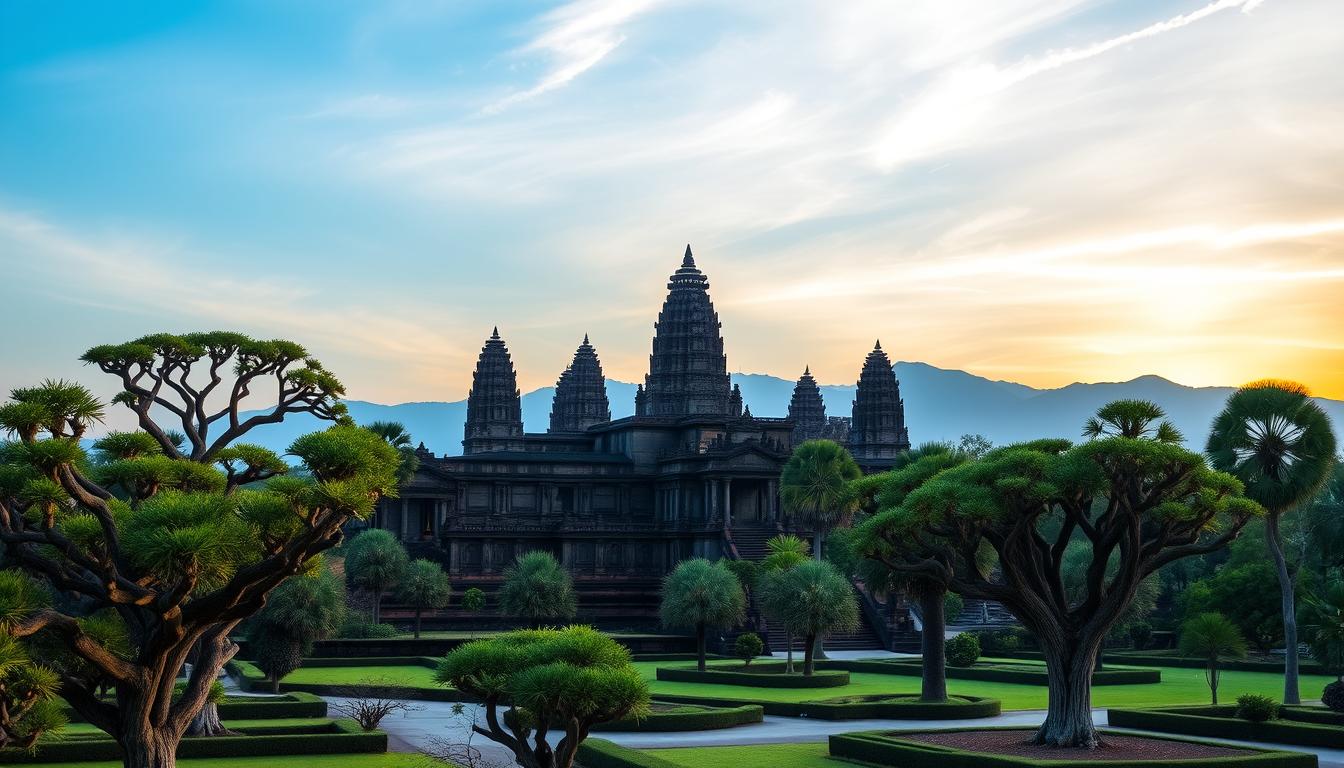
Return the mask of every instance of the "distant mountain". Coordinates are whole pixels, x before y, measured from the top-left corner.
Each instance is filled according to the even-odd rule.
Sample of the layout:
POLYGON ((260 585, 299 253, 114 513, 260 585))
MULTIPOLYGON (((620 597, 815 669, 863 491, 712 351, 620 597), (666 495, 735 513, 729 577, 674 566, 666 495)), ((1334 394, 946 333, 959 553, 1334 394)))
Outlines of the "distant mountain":
MULTIPOLYGON (((1186 435, 1189 446, 1200 450, 1212 419, 1220 409, 1233 387, 1187 387, 1153 375, 1115 383, 1077 383, 1056 389, 1037 389, 1016 383, 991 380, 958 370, 948 370, 917 362, 899 362, 893 367, 900 381, 911 441, 954 440, 966 433, 984 433, 995 445, 1039 437, 1078 438, 1082 422, 1102 405, 1118 398, 1150 399, 1165 408, 1174 424, 1186 435)), ((399 421, 435 454, 460 454, 466 400, 451 402, 423 402, 388 405, 352 400, 346 403, 358 424, 379 420, 399 421)), ((732 374, 753 414, 760 416, 785 416, 795 383, 768 374, 732 374)), ((296 436, 322 427, 313 417, 298 415, 251 432, 248 439, 282 451, 296 436)), ((546 431, 554 387, 545 387, 522 395, 522 414, 527 432, 546 431)), ((614 419, 632 415, 636 384, 608 380, 607 388, 614 419)), ((825 385, 821 388, 828 415, 850 414, 855 387, 851 385, 825 385)), ((1344 426, 1344 401, 1318 399, 1336 425, 1344 426)))

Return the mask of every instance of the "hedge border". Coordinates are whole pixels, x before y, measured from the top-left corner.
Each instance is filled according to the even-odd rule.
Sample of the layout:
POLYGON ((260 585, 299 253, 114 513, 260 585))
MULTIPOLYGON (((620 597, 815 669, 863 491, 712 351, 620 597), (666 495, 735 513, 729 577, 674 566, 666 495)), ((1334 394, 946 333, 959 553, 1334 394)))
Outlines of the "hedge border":
MULTIPOLYGON (((641 720, 623 719, 593 726, 590 731, 633 732, 674 732, 716 730, 764 722, 764 708, 757 704, 743 704, 738 706, 722 707, 711 705, 698 705, 709 708, 702 711, 679 713, 653 713, 641 720)), ((654 703, 691 704, 688 702, 659 702, 654 703)))
MULTIPOLYGON (((1133 664, 1162 667, 1204 669, 1207 661, 1199 658, 1130 651, 1109 651, 1104 654, 1105 661, 1128 665, 1133 664)), ((1225 660, 1220 662, 1220 669, 1227 671, 1282 673, 1284 666, 1282 662, 1245 660, 1225 660)), ((1033 660, 1044 660, 1043 654, 1038 651, 996 651, 985 655, 999 658, 1033 660)), ((1328 674, 1317 661, 1303 660, 1299 671, 1303 674, 1324 675, 1328 674)))
POLYGON ((1199 707, 1171 707, 1132 709, 1128 708, 1108 709, 1108 723, 1112 726, 1195 736, 1339 749, 1344 748, 1344 729, 1336 725, 1326 725, 1283 719, 1257 723, 1235 717, 1236 706, 1208 706, 1199 707))
MULTIPOLYGON (((185 737, 178 746, 177 757, 184 759, 190 758, 381 753, 387 752, 387 734, 381 731, 364 732, 352 719, 332 720, 325 731, 310 733, 310 726, 273 727, 255 735, 195 737, 185 737)), ((34 751, 12 749, 0 750, 0 762, 18 764, 65 762, 112 761, 121 759, 120 747, 112 739, 95 737, 52 741, 39 744, 34 751)))
POLYGON ((1337 712, 1322 706, 1282 706, 1280 716, 1284 719, 1305 723, 1332 726, 1344 726, 1344 712, 1337 712))
POLYGON ((708 668, 703 671, 693 668, 671 667, 656 667, 656 680, 667 682, 685 682, 743 686, 776 689, 784 688, 797 689, 835 688, 850 685, 850 675, 848 671, 833 668, 819 669, 811 676, 781 674, 785 664, 755 664, 762 672, 708 668))
MULTIPOLYGON (((328 706, 326 701, 314 694, 303 692, 293 692, 277 696, 272 695, 249 697, 244 700, 234 697, 227 698, 217 705, 221 721, 306 718, 325 718, 328 714, 328 706)), ((66 715, 71 722, 82 722, 83 718, 66 704, 66 715)))
MULTIPOLYGON (((1202 766, 1229 766, 1263 768, 1316 768, 1318 762, 1315 754, 1237 747, 1251 753, 1244 756, 1172 760, 1046 760, 972 752, 945 746, 903 739, 901 734, 888 731, 866 731, 829 736, 829 753, 834 757, 885 766, 918 765, 924 768, 1024 768, 1028 766, 1047 766, 1051 768, 1178 768, 1202 766)), ((1018 728, 979 729, 964 728, 922 730, 926 733, 983 730, 1023 730, 1018 728)), ((1150 738, 1223 746, 1209 741, 1154 736, 1150 738)))
POLYGON ((631 749, 603 739, 588 738, 579 745, 576 757, 578 762, 585 768, 681 768, 680 766, 648 752, 631 749))
MULTIPOLYGON (((449 688, 436 689, 397 685, 385 686, 369 686, 354 684, 292 683, 281 680, 280 693, 300 692, 331 696, 370 696, 428 701, 447 702, 472 701, 471 697, 455 689, 449 688)), ((246 692, 255 691, 269 692, 270 686, 263 672, 250 662, 233 660, 228 663, 227 669, 237 682, 240 689, 246 692)), ((333 666, 367 666, 363 664, 332 665, 333 666)), ((373 665, 376 666, 396 666, 396 664, 373 665)))
POLYGON ((869 719, 924 720, 972 719, 992 717, 1002 714, 1001 701, 992 698, 960 696, 967 701, 951 701, 943 703, 875 701, 848 703, 830 703, 823 700, 798 702, 755 701, 684 695, 656 694, 659 701, 724 707, 751 703, 761 706, 766 715, 790 717, 808 717, 833 721, 869 719))
MULTIPOLYGON (((946 676, 951 679, 960 679, 1028 685, 1048 686, 1048 676, 1045 669, 1017 667, 989 662, 968 667, 946 666, 946 676)), ((1161 683, 1161 670, 1154 668, 1122 669, 1104 669, 1093 672, 1092 686, 1151 684, 1161 683)), ((887 660, 878 662, 846 661, 828 662, 828 666, 836 666, 856 672, 891 673, 919 676, 922 672, 920 660, 887 660), (878 669, 877 665, 885 665, 886 670, 878 669), (849 665, 861 665, 861 669, 849 665)))

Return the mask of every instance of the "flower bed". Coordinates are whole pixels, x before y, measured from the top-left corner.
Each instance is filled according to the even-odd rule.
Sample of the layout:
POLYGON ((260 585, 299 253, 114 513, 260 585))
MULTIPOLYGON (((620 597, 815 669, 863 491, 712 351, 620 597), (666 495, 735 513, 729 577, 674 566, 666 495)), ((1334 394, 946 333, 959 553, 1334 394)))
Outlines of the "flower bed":
POLYGON ((833 735, 829 741, 830 754, 834 757, 884 766, 918 765, 924 768, 1021 768, 1028 766, 1049 766, 1053 768, 1089 768, 1096 765, 1111 768, 1140 768, 1200 766, 1226 766, 1264 768, 1317 768, 1316 755, 1283 751, 1245 748, 1195 740, 1137 736, 1108 732, 1103 733, 1104 746, 1095 750, 1072 750, 1028 745, 1027 738, 1033 731, 1020 729, 948 729, 922 732, 892 732, 878 731, 833 735))
POLYGON ((1246 721, 1235 716, 1236 706, 1203 706, 1199 707, 1172 707, 1141 709, 1108 709, 1108 721, 1111 726, 1206 737, 1223 738, 1340 749, 1344 747, 1344 728, 1340 727, 1339 714, 1322 708, 1284 707, 1280 719, 1257 723, 1246 721))

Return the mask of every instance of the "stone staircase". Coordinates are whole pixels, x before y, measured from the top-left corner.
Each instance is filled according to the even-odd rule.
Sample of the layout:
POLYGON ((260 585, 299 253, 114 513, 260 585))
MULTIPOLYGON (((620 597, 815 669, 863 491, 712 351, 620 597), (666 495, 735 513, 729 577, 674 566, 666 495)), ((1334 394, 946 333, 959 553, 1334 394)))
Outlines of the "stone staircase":
POLYGON ((732 528, 732 539, 740 559, 760 562, 768 553, 767 545, 768 540, 780 532, 774 527, 737 527, 732 528))
POLYGON ((966 599, 962 611, 954 617, 949 617, 947 623, 948 627, 965 628, 1008 627, 1018 623, 1015 617, 997 602, 977 599, 966 599))

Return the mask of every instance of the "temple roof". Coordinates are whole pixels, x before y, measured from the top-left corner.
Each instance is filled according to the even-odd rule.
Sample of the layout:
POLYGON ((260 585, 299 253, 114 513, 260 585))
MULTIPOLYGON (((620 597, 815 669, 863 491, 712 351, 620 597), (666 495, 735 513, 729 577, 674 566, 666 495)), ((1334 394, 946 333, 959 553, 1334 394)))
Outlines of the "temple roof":
POLYGON ((808 367, 796 383, 788 409, 788 417, 795 422, 794 443, 822 437, 827 423, 824 402, 819 388, 808 367))
POLYGON ((503 449, 512 445, 523 433, 520 398, 515 370, 506 345, 496 326, 482 348, 473 377, 473 383, 468 395, 463 445, 466 453, 503 449))
POLYGON ((550 420, 549 432, 582 432, 590 426, 610 420, 610 409, 606 391, 605 379, 597 353, 586 335, 577 349, 571 363, 557 380, 550 420))
POLYGON ((731 389, 718 318, 708 294, 708 280, 696 266, 689 244, 680 266, 668 279, 668 293, 656 323, 649 371, 645 381, 645 406, 639 415, 662 416, 707 415, 736 415, 730 402, 731 389))
POLYGON ((904 412, 899 387, 890 359, 881 348, 879 340, 867 356, 859 379, 853 404, 850 438, 850 450, 858 458, 890 458, 909 447, 908 435, 904 420, 904 412))

